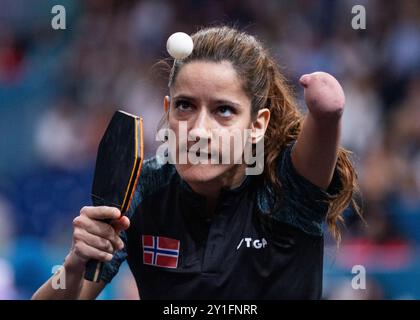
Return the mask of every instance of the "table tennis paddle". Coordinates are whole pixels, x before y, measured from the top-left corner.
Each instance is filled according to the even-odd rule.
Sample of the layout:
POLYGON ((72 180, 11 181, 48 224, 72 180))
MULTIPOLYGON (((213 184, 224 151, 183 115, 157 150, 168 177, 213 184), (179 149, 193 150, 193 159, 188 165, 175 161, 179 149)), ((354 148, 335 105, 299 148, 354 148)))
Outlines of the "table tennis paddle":
MULTIPOLYGON (((126 213, 130 206, 140 173, 143 159, 143 135, 142 118, 130 114, 123 111, 116 111, 111 120, 100 142, 98 149, 93 181, 91 196, 92 200, 94 206, 110 206, 118 208, 122 214, 126 213)), ((103 263, 95 260, 89 260, 86 266, 85 279, 92 281, 99 282, 103 267, 103 263)))

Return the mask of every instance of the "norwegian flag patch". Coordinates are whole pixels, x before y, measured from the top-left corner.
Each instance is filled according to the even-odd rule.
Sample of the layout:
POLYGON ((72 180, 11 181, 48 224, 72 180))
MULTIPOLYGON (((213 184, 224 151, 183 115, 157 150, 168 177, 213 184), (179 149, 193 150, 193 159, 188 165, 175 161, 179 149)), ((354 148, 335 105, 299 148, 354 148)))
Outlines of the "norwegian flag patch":
POLYGON ((148 265, 152 265, 167 268, 177 268, 178 262, 180 242, 179 240, 158 236, 144 235, 142 236, 143 248, 143 263, 148 265))

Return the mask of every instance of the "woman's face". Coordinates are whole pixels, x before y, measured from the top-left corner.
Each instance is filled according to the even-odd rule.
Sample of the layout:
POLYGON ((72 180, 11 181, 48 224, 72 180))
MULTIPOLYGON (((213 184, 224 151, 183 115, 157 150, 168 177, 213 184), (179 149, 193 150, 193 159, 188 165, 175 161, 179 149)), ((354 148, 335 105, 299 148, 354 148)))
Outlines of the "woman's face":
POLYGON ((165 97, 165 108, 169 108, 169 128, 176 134, 177 148, 177 155, 176 168, 181 177, 189 183, 198 183, 209 182, 229 177, 239 168, 246 168, 238 163, 242 160, 243 144, 234 143, 233 135, 247 141, 244 137, 245 129, 251 129, 251 102, 241 86, 241 81, 231 63, 224 61, 218 63, 214 62, 194 61, 183 66, 177 75, 176 80, 170 90, 170 102, 165 97), (207 163, 194 164, 190 161, 194 156, 207 159, 207 163), (188 140, 183 133, 183 129, 179 129, 183 124, 188 134, 188 140), (180 163, 182 153, 187 160, 184 164, 180 163), (197 146, 200 146, 201 153, 197 153, 197 146), (207 149, 203 152, 203 142, 207 149), (226 158, 222 164, 222 157, 226 158))

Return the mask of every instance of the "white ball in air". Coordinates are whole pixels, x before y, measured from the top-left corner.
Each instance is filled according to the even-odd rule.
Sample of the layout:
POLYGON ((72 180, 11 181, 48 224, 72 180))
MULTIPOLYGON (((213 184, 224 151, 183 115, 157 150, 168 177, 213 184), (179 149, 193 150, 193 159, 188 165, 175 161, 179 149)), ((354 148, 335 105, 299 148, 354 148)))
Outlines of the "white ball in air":
POLYGON ((190 55, 193 50, 193 43, 192 39, 188 34, 181 32, 176 32, 169 37, 167 41, 167 50, 170 55, 175 59, 183 59, 190 55))

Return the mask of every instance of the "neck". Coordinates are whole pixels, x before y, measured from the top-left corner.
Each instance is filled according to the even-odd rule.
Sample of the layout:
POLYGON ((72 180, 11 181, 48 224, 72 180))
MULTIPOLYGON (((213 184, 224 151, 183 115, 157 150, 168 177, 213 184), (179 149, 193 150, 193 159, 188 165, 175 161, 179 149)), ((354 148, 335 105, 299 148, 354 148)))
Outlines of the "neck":
POLYGON ((189 183, 190 187, 197 193, 202 195, 206 198, 207 206, 207 212, 209 216, 213 215, 222 188, 226 188, 233 189, 241 185, 241 184, 245 178, 245 165, 238 165, 228 172, 222 176, 215 179, 211 181, 201 182, 195 182, 189 183))

